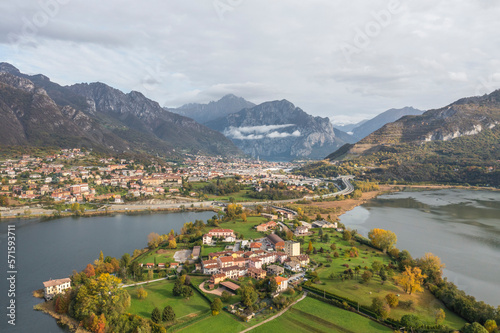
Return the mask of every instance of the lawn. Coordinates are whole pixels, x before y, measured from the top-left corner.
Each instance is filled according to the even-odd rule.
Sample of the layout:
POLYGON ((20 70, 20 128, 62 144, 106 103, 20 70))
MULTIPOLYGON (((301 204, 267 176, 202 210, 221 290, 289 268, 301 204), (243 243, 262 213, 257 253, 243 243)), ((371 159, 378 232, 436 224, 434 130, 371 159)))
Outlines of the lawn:
POLYGON ((220 223, 220 228, 231 229, 244 235, 244 239, 248 239, 263 238, 266 234, 261 232, 257 232, 254 227, 267 221, 267 218, 259 216, 251 216, 247 217, 247 221, 243 222, 240 218, 226 222, 220 223))
POLYGON ((154 263, 156 257, 156 264, 161 263, 170 263, 175 262, 173 256, 178 249, 165 249, 161 248, 163 249, 156 249, 145 254, 146 255, 142 255, 136 260, 140 263, 146 264, 147 263, 154 263), (158 253, 159 250, 162 253, 158 253), (164 253, 163 252, 163 251, 168 251, 164 253))
POLYGON ((295 305, 284 314, 277 318, 252 330, 253 333, 276 332, 284 331, 291 332, 302 332, 306 333, 311 332, 350 332, 354 333, 377 332, 392 332, 392 330, 371 320, 351 312, 329 305, 318 300, 307 297, 295 305))
POLYGON ((435 313, 437 309, 442 308, 446 314, 446 319, 442 324, 446 325, 452 328, 458 329, 464 325, 465 321, 449 310, 440 302, 427 290, 422 293, 418 293, 410 295, 406 294, 399 286, 396 286, 390 277, 382 286, 380 278, 377 274, 367 283, 363 283, 360 276, 366 269, 371 267, 372 264, 376 259, 386 265, 391 261, 388 255, 365 245, 355 243, 354 246, 359 249, 359 256, 353 258, 344 256, 343 250, 351 249, 352 245, 342 239, 338 232, 329 233, 330 237, 330 243, 322 243, 317 241, 317 236, 307 237, 304 243, 305 247, 311 239, 313 242, 313 246, 317 248, 322 247, 328 250, 331 242, 335 243, 337 248, 329 254, 311 254, 311 259, 318 263, 324 264, 316 270, 322 283, 314 286, 340 296, 348 298, 365 306, 370 306, 373 298, 378 296, 383 297, 390 293, 400 295, 400 301, 404 301, 413 300, 415 304, 414 310, 410 311, 399 308, 392 309, 390 317, 396 319, 400 319, 403 315, 411 313, 417 315, 424 321, 431 325, 435 323, 435 313), (333 279, 329 278, 331 273, 337 274, 341 273, 348 268, 341 265, 348 264, 350 269, 354 269, 357 265, 361 266, 358 276, 351 280, 342 281, 337 278, 333 279), (336 251, 340 254, 340 258, 334 258, 332 253, 336 251), (327 262, 327 255, 331 255, 332 263, 327 262))
POLYGON ((158 282, 142 285, 148 294, 147 298, 143 300, 139 300, 137 297, 137 289, 141 287, 141 286, 130 287, 125 289, 131 294, 131 305, 128 312, 142 316, 146 318, 151 318, 151 314, 154 308, 158 307, 162 312, 164 307, 168 305, 172 306, 178 319, 191 314, 200 314, 209 310, 210 306, 204 298, 202 298, 195 290, 193 296, 188 299, 180 297, 173 296, 172 292, 174 281, 172 280, 164 280, 158 282))

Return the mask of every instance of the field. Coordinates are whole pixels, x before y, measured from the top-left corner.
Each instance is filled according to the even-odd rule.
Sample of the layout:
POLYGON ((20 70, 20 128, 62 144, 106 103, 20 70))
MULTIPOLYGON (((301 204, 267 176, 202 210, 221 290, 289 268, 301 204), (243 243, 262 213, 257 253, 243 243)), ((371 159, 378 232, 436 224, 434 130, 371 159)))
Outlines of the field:
POLYGON ((243 322, 234 316, 222 310, 217 316, 211 316, 207 318, 193 324, 193 325, 185 327, 177 332, 192 332, 215 333, 233 333, 242 331, 246 328, 243 322))
POLYGON ((252 239, 265 237, 265 233, 257 232, 254 226, 256 226, 267 221, 267 219, 263 217, 257 216, 251 216, 247 218, 247 222, 243 222, 240 218, 219 224, 221 228, 231 229, 244 235, 244 239, 252 239))
POLYGON ((138 257, 137 261, 144 264, 149 263, 154 263, 156 257, 156 263, 170 263, 175 262, 173 256, 178 249, 172 250, 174 249, 156 249, 154 250, 149 252, 145 254, 138 257), (157 252, 160 251, 160 253, 157 252), (162 252, 165 251, 167 252, 162 252))
POLYGON ((280 332, 284 331, 291 332, 302 332, 306 333, 311 332, 333 332, 358 333, 373 332, 392 332, 392 330, 371 320, 356 314, 324 303, 318 300, 307 297, 295 305, 284 314, 277 318, 252 330, 251 333, 280 332))
POLYGON ((174 281, 165 280, 163 281, 155 282, 148 284, 142 285, 148 294, 147 298, 142 300, 137 298, 137 289, 141 287, 141 286, 130 287, 125 289, 131 294, 131 305, 128 312, 142 316, 146 318, 151 318, 151 314, 154 308, 157 307, 162 311, 165 306, 169 305, 173 307, 177 319, 190 315, 193 317, 209 310, 210 306, 204 298, 202 298, 195 290, 193 296, 188 299, 180 297, 173 296, 172 292, 174 281))
POLYGON ((399 319, 406 314, 415 314, 430 325, 435 324, 435 313, 437 309, 443 309, 446 314, 446 319, 442 324, 458 329, 464 325, 465 321, 457 315, 450 311, 427 290, 422 293, 406 294, 401 287, 397 286, 390 277, 383 285, 379 276, 375 274, 368 283, 363 283, 360 275, 366 270, 377 260, 386 265, 390 263, 390 258, 385 254, 368 246, 357 243, 352 245, 341 238, 341 234, 335 231, 326 231, 330 236, 330 243, 322 243, 317 241, 317 236, 306 237, 305 247, 311 239, 314 247, 328 249, 331 242, 336 243, 336 250, 326 253, 310 254, 310 258, 318 264, 322 262, 323 266, 316 269, 321 284, 312 284, 316 287, 357 302, 361 305, 370 306, 373 298, 378 296, 384 297, 391 292, 399 296, 400 301, 413 300, 415 305, 413 311, 404 310, 399 307, 391 310, 390 318, 399 319), (346 269, 345 264, 354 270, 356 266, 360 266, 359 275, 350 280, 342 281, 338 278, 329 278, 332 273, 337 275, 346 269), (354 245, 359 251, 359 257, 346 257, 343 251, 351 248, 354 245), (339 252, 339 257, 335 258, 332 253, 339 252), (332 263, 328 262, 327 256, 331 257, 332 263))

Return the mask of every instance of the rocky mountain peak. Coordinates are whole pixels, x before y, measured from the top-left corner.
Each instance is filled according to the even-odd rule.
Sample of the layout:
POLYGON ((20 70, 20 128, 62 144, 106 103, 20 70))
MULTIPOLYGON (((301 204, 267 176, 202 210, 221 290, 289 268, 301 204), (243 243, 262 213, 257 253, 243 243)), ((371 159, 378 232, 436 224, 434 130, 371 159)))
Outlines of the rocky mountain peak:
POLYGON ((0 72, 4 72, 9 73, 15 75, 20 74, 20 71, 14 66, 10 64, 5 62, 1 62, 0 65, 0 72))

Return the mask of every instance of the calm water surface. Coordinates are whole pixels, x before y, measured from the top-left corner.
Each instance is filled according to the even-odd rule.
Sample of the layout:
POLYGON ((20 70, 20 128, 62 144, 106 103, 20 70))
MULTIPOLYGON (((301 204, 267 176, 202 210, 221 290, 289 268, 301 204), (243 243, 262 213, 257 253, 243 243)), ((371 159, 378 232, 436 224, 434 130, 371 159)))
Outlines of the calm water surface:
POLYGON ((168 233, 172 229, 178 233, 184 223, 198 219, 205 221, 213 216, 214 212, 186 213, 141 215, 137 216, 118 215, 110 217, 64 218, 55 220, 43 221, 37 219, 31 220, 4 221, 0 222, 0 253, 5 254, 1 256, 0 263, 1 276, 0 283, 0 304, 1 308, 0 327, 0 332, 64 332, 52 317, 32 309, 40 300, 32 297, 32 291, 43 287, 42 282, 54 278, 61 278, 68 277, 74 269, 81 271, 89 263, 97 259, 102 249, 104 256, 110 256, 120 258, 125 252, 132 254, 132 250, 147 247, 147 235, 152 232, 163 234, 168 233), (7 280, 7 225, 16 225, 16 260, 18 273, 16 283, 16 327, 7 324, 6 308, 9 301, 7 294, 8 287, 7 280))
POLYGON ((481 300, 495 306, 500 305, 500 192, 489 191, 455 190, 446 189, 414 192, 401 192, 380 196, 376 199, 354 209, 341 216, 341 222, 350 228, 356 229, 365 237, 372 228, 381 228, 395 232, 398 239, 397 246, 400 250, 407 249, 414 258, 423 256, 428 251, 440 257, 445 264, 444 275, 461 289, 481 300))

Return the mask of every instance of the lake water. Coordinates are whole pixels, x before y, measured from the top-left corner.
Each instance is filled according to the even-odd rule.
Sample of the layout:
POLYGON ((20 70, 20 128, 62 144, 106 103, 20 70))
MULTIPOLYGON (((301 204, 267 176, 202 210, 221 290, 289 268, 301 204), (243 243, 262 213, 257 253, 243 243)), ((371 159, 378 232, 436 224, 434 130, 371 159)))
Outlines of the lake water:
POLYGON ((0 222, 0 251, 3 255, 0 261, 1 276, 0 281, 0 297, 1 303, 0 332, 66 332, 58 326, 53 318, 43 313, 33 310, 33 306, 42 300, 32 297, 32 291, 43 288, 42 282, 47 280, 68 277, 74 269, 81 271, 88 264, 98 258, 102 249, 104 256, 120 257, 127 252, 131 254, 136 249, 147 247, 147 235, 152 232, 165 235, 172 229, 178 233, 184 223, 198 219, 205 221, 213 216, 214 212, 186 212, 184 213, 140 215, 133 216, 123 215, 80 218, 66 218, 44 221, 38 219, 28 220, 12 220, 0 222), (16 326, 12 326, 7 323, 7 307, 9 303, 7 277, 7 233, 8 225, 16 225, 16 262, 17 266, 16 287, 16 326))
POLYGON ((407 249, 414 258, 423 256, 427 251, 437 255, 445 264, 444 275, 461 289, 476 298, 494 306, 500 305, 500 192, 446 189, 440 190, 399 192, 381 196, 342 215, 340 220, 349 228, 356 229, 365 237, 373 227, 394 231, 398 239, 397 246, 400 250, 407 249))

